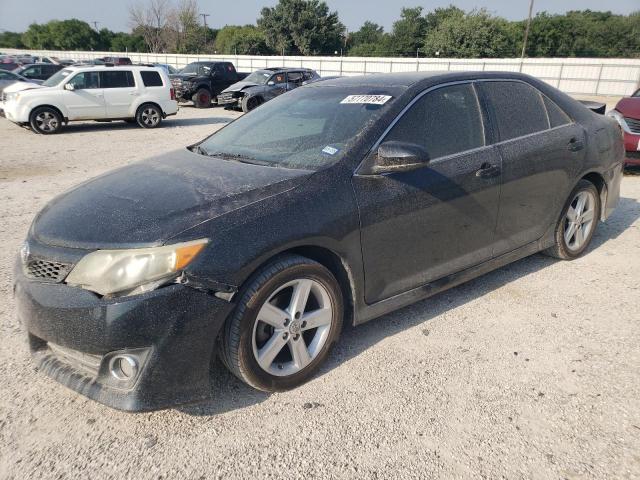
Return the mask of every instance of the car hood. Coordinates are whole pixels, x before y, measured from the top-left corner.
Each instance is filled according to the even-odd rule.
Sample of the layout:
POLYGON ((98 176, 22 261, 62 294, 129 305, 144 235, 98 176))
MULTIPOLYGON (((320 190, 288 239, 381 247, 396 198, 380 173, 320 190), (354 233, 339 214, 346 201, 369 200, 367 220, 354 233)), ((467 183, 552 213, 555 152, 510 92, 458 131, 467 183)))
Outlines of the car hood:
POLYGON ((32 89, 51 88, 49 87, 44 87, 37 83, 30 81, 24 82, 20 81, 16 81, 16 82, 6 87, 4 90, 5 93, 13 93, 32 89))
POLYGON ((260 85, 257 84, 252 82, 240 81, 230 86, 224 90, 223 89, 223 93, 226 92, 234 92, 241 91, 246 88, 255 87, 260 85))
POLYGON ((311 171, 259 166, 195 154, 185 149, 122 168, 88 181, 51 201, 38 215, 32 225, 31 234, 37 241, 50 245, 82 249, 118 248, 159 245, 179 233, 203 222, 271 196, 279 194, 296 187, 311 175, 311 171))
POLYGON ((629 98, 624 98, 619 101, 615 108, 626 117, 628 117, 636 119, 640 119, 640 97, 627 97, 629 98))
POLYGON ((198 77, 198 75, 196 74, 182 74, 176 73, 178 74, 170 74, 169 76, 171 81, 172 80, 191 81, 198 77))

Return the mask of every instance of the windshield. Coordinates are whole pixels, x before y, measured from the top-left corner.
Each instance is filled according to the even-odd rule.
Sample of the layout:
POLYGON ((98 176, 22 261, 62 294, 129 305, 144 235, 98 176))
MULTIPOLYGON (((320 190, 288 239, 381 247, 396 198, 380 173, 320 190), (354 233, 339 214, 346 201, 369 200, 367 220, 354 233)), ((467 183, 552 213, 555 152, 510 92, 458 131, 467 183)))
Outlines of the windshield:
POLYGON ((179 73, 184 74, 198 74, 201 64, 197 63, 191 63, 184 67, 179 73))
POLYGON ((64 69, 57 72, 44 82, 42 84, 43 86, 50 87, 58 85, 61 81, 67 77, 72 71, 68 69, 64 69))
POLYGON ((353 145, 359 136, 379 118, 392 102, 390 93, 380 104, 362 103, 371 100, 369 95, 384 96, 385 92, 371 92, 369 87, 351 87, 347 88, 329 87, 307 88, 303 87, 276 98, 234 121, 201 143, 194 151, 204 154, 245 162, 277 167, 316 170, 339 161, 353 145))
POLYGON ((272 72, 261 71, 257 71, 252 73, 244 79, 244 81, 257 84, 262 85, 266 84, 272 73, 272 72))

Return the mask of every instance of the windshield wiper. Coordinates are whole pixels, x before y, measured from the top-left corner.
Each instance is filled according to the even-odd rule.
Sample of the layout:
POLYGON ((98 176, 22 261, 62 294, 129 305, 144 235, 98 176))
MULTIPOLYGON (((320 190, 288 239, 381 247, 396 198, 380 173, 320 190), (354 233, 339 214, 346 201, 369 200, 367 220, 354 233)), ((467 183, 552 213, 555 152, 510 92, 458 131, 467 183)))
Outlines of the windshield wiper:
POLYGON ((214 157, 218 157, 227 160, 237 161, 237 162, 256 165, 265 166, 275 166, 273 163, 259 160, 247 155, 241 154, 236 154, 220 152, 213 152, 211 153, 205 152, 198 146, 200 152, 204 152, 203 154, 214 157))

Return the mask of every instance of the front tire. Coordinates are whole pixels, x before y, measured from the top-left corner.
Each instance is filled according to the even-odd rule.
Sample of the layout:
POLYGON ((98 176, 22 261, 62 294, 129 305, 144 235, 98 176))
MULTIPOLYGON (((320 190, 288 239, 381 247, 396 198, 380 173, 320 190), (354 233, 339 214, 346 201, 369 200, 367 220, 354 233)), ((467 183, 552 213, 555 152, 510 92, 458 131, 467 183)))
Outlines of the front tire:
POLYGON ((140 127, 149 129, 158 127, 162 120, 162 113, 161 109, 157 106, 152 104, 144 104, 138 108, 136 115, 136 122, 140 127))
POLYGON ((543 252, 547 255, 564 260, 572 260, 579 257, 589 246, 600 218, 601 205, 598 190, 591 182, 581 179, 570 195, 555 229, 555 244, 543 252))
POLYGON ((343 317, 343 299, 339 285, 329 270, 317 262, 298 255, 287 255, 276 258, 255 274, 241 294, 236 310, 227 321, 220 338, 220 355, 223 362, 231 372, 243 381, 257 389, 271 392, 287 390, 299 386, 311 378, 326 358, 341 332, 343 317))
POLYGON ((245 114, 246 113, 256 108, 263 103, 260 97, 252 97, 246 96, 242 98, 241 106, 242 110, 245 114))
POLYGON ((56 134, 61 130, 63 118, 58 111, 49 107, 38 107, 30 115, 29 123, 33 132, 40 134, 56 134))

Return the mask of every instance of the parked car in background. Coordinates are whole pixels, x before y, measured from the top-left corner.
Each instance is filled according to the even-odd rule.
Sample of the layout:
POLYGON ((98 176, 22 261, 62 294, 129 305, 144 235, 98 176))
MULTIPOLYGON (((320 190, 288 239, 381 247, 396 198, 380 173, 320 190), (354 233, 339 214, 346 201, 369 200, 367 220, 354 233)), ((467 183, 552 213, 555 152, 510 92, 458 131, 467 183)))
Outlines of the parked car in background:
POLYGON ((610 215, 618 202, 624 151, 617 125, 540 80, 513 72, 410 73, 341 78, 300 87, 233 121, 198 144, 97 177, 54 199, 35 217, 14 269, 17 315, 28 334, 30 349, 40 370, 78 392, 113 407, 128 410, 151 410, 211 397, 211 368, 217 355, 236 377, 260 391, 290 390, 311 378, 326 360, 346 321, 358 325, 540 251, 568 261, 585 253, 599 222, 610 215))
POLYGON ((263 103, 300 86, 320 79, 319 75, 312 69, 300 68, 287 68, 275 67, 256 71, 245 78, 222 91, 218 98, 218 104, 232 108, 241 109, 245 112, 252 110, 263 103))
POLYGON ((59 132, 63 124, 77 120, 124 120, 137 123, 143 128, 156 128, 164 117, 177 114, 177 104, 174 91, 164 69, 151 67, 135 67, 73 66, 59 71, 41 85, 7 87, 3 93, 3 115, 10 120, 21 125, 29 125, 35 133, 50 134, 59 132))
POLYGON ((73 65, 77 66, 82 65, 105 65, 104 61, 100 59, 88 59, 86 60, 80 60, 74 63, 73 65))
POLYGON ((624 136, 624 140, 626 155, 625 164, 631 166, 640 166, 640 88, 636 92, 629 97, 624 98, 619 101, 614 109, 607 114, 615 119, 621 127, 624 136))
POLYGON ((109 56, 107 57, 103 57, 98 60, 102 60, 105 64, 111 64, 115 66, 128 65, 132 65, 132 60, 128 57, 113 57, 109 56))
POLYGON ((0 70, 0 94, 2 94, 3 90, 7 87, 17 82, 32 83, 36 84, 38 83, 42 83, 42 81, 35 81, 31 79, 28 79, 16 73, 9 71, 4 70, 0 70))
POLYGON ((157 63, 156 64, 152 64, 152 66, 163 68, 166 70, 168 74, 173 75, 179 73, 179 70, 171 65, 167 64, 163 64, 157 63))
POLYGON ((177 74, 171 75, 171 80, 175 88, 178 101, 183 102, 187 102, 192 101, 196 108, 206 108, 210 107, 212 101, 216 101, 218 95, 225 89, 239 81, 245 78, 249 74, 237 72, 234 66, 231 62, 213 62, 203 61, 201 62, 194 62, 186 66, 177 74))
POLYGON ((13 72, 31 80, 45 81, 57 72, 63 69, 64 65, 49 63, 37 63, 33 64, 30 64, 14 69, 13 72))

